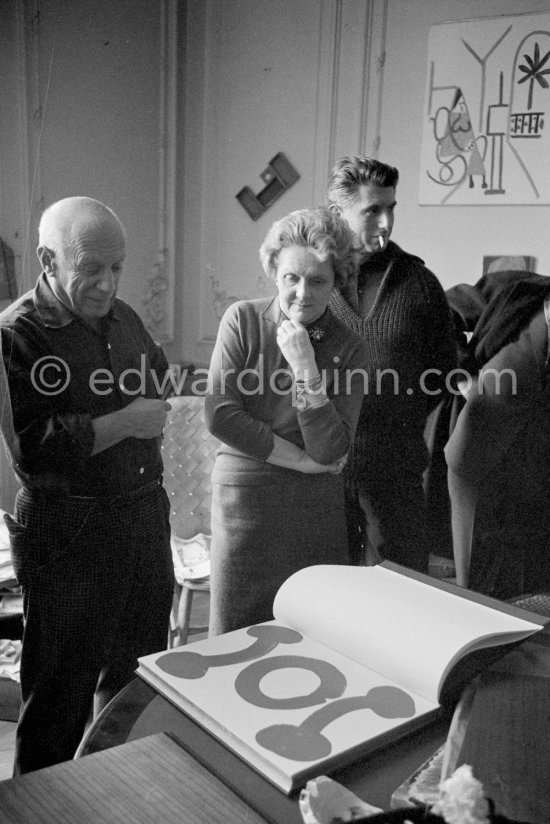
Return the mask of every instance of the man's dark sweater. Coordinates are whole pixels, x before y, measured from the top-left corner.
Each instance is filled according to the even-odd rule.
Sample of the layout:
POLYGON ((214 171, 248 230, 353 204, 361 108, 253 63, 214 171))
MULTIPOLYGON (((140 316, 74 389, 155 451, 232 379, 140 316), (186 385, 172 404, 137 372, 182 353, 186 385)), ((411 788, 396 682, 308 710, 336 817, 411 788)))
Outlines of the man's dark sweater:
POLYGON ((357 278, 341 293, 335 290, 331 298, 330 307, 334 315, 366 339, 368 347, 368 384, 357 431, 354 453, 348 463, 348 478, 368 487, 370 473, 399 474, 405 465, 408 472, 423 472, 427 458, 423 434, 427 415, 443 397, 446 376, 456 365, 456 351, 450 311, 443 289, 435 275, 425 267, 422 260, 402 250, 392 241, 384 252, 373 256, 362 265, 357 278), (359 316, 357 294, 365 280, 382 271, 383 278, 374 303, 366 318, 359 316))
POLYGON ((436 277, 425 267, 420 259, 404 252, 391 241, 384 252, 374 255, 361 266, 358 277, 341 292, 334 290, 330 302, 332 313, 366 340, 368 348, 365 394, 353 449, 345 469, 348 534, 351 562, 373 562, 382 557, 424 572, 428 572, 429 542, 426 503, 423 488, 423 474, 429 457, 423 435, 428 414, 444 397, 448 373, 455 367, 456 349, 450 311, 444 292, 436 277), (365 317, 360 314, 359 295, 369 281, 380 284, 373 303, 365 317))

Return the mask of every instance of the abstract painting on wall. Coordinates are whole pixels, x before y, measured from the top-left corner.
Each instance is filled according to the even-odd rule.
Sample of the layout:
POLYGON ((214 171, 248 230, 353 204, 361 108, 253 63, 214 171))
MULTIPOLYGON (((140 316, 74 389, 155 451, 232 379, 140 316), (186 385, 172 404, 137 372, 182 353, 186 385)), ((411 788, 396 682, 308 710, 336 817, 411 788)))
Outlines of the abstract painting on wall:
POLYGON ((429 36, 427 78, 424 107, 419 189, 419 203, 425 205, 447 205, 550 204, 550 18, 550 13, 538 13, 432 25, 429 36))

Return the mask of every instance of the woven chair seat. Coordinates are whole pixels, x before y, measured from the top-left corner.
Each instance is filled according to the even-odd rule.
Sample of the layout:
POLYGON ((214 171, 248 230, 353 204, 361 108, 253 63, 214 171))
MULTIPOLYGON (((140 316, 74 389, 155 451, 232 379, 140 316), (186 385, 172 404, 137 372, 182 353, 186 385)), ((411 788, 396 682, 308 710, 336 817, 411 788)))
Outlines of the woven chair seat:
POLYGON ((199 533, 211 534, 211 475, 214 463, 215 453, 220 442, 211 435, 206 428, 203 417, 204 398, 197 396, 179 396, 168 399, 172 406, 166 421, 162 451, 164 467, 164 484, 171 503, 171 526, 174 533, 181 538, 188 539, 199 533))
MULTIPOLYGON (((203 398, 194 396, 180 396, 168 399, 172 407, 168 415, 164 430, 162 449, 164 468, 164 485, 170 500, 170 521, 173 535, 186 541, 200 534, 204 536, 211 534, 211 474, 219 441, 208 433, 203 416, 203 398)), ((189 635, 206 632, 207 626, 191 626, 191 611, 195 592, 209 592, 209 581, 176 580, 168 643, 169 648, 187 643, 189 635)))

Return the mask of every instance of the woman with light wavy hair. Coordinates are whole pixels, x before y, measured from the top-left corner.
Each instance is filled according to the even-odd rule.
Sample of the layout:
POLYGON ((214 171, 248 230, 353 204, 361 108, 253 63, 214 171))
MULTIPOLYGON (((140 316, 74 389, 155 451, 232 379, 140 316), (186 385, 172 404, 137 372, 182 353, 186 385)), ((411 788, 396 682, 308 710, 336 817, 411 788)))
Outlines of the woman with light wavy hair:
POLYGON ((363 340, 333 317, 327 305, 334 285, 343 286, 356 269, 352 237, 345 223, 326 208, 296 211, 273 223, 260 249, 260 257, 265 273, 276 281, 277 293, 274 297, 239 301, 229 307, 222 318, 210 366, 210 386, 204 403, 207 428, 221 441, 213 472, 211 606, 210 635, 218 634, 271 619, 273 598, 282 582, 298 569, 317 563, 349 563, 341 472, 351 446, 363 397, 366 348, 363 340))

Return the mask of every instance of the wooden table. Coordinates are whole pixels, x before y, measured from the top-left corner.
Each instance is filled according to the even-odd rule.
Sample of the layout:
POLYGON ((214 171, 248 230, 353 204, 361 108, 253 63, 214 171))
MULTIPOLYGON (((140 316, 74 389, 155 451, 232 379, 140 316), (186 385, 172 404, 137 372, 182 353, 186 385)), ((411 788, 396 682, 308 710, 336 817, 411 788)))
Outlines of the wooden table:
POLYGON ((172 736, 160 733, 78 759, 35 771, 0 783, 0 824, 127 824, 150 824, 157 821, 168 824, 266 824, 265 820, 185 751, 172 736))

